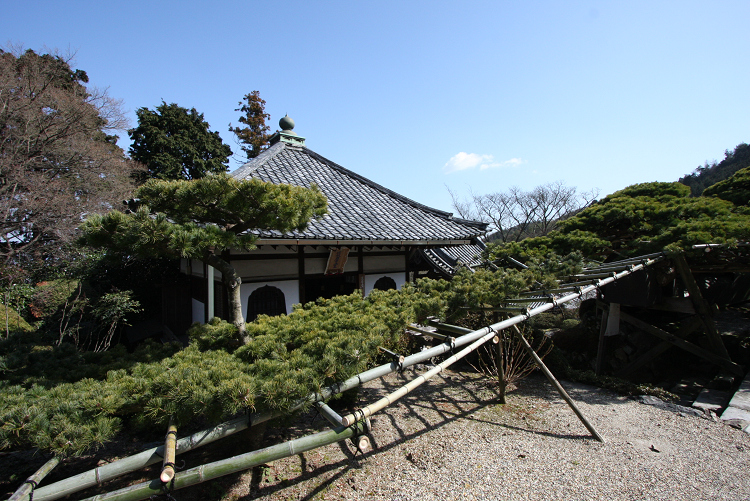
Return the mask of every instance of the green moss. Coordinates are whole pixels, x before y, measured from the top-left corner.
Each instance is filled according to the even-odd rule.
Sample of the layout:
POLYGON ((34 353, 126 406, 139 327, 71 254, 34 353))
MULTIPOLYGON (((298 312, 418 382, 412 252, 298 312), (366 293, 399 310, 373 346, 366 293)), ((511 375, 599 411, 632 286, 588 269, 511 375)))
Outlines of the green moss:
POLYGON ((0 333, 2 333, 2 337, 10 333, 29 333, 34 331, 35 329, 12 308, 2 304, 0 304, 0 333))

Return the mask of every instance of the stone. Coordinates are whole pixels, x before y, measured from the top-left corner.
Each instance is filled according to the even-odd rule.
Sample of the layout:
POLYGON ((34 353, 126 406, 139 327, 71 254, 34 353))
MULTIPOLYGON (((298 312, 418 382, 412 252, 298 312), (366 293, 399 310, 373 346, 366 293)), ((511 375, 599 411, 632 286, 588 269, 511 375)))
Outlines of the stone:
POLYGON ((727 405, 730 397, 729 393, 724 391, 707 389, 702 389, 695 401, 693 402, 692 407, 706 411, 718 412, 727 405))
POLYGON ((750 373, 743 381, 735 394, 731 400, 729 404, 730 406, 748 411, 750 411, 750 373))

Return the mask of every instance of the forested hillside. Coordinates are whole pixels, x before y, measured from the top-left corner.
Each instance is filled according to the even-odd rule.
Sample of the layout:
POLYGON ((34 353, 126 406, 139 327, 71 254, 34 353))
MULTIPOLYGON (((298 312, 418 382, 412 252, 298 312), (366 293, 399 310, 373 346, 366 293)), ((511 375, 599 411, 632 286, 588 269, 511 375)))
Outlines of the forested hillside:
POLYGON ((742 143, 735 147, 734 151, 725 150, 725 159, 718 163, 714 161, 711 165, 707 162, 702 166, 697 168, 694 172, 683 177, 677 181, 690 187, 692 196, 698 196, 702 194, 705 189, 714 184, 730 177, 739 170, 744 168, 750 166, 750 145, 742 143))

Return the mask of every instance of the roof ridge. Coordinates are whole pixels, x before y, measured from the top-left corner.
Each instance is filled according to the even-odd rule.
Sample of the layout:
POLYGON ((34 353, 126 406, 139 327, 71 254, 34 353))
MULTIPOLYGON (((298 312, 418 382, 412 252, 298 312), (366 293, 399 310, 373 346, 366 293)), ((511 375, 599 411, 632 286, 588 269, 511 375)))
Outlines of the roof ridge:
POLYGON ((283 150, 287 143, 279 142, 262 151, 258 156, 248 161, 229 174, 238 179, 242 179, 245 178, 254 172, 265 163, 275 157, 283 150))

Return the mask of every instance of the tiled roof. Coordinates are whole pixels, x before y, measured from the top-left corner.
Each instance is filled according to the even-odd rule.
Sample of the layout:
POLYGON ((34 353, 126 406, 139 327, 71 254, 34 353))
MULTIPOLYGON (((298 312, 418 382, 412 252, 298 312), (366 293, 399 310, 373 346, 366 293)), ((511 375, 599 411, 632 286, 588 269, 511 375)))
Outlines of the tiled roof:
POLYGON ((328 214, 320 220, 311 222, 305 231, 284 234, 274 231, 259 231, 258 235, 262 238, 325 240, 401 241, 405 243, 438 244, 456 240, 472 240, 483 234, 486 227, 484 223, 454 218, 452 214, 427 207, 400 195, 346 169, 302 146, 296 146, 280 141, 251 161, 231 173, 235 178, 242 179, 256 178, 275 183, 285 183, 308 187, 315 182, 328 199, 328 214))
POLYGON ((486 247, 482 240, 475 243, 456 246, 425 249, 421 251, 427 260, 439 271, 448 276, 454 275, 458 270, 460 264, 470 267, 474 267, 482 263, 481 256, 482 252, 486 247))

